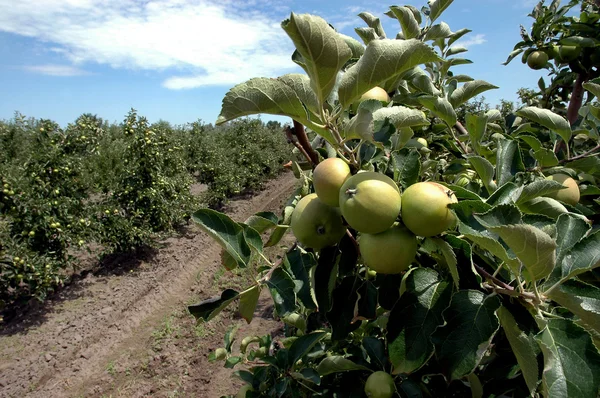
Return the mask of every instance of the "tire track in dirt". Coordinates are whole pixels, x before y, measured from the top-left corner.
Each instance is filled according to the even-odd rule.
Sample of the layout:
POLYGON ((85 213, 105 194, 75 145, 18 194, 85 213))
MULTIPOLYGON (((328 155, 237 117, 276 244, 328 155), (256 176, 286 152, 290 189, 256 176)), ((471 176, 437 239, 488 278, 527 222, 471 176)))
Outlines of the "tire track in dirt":
MULTIPOLYGON (((8 325, 0 333, 0 397, 65 397, 94 395, 90 388, 96 382, 102 383, 110 358, 126 352, 147 350, 147 342, 158 324, 177 308, 184 305, 193 296, 214 294, 212 277, 220 265, 220 247, 207 235, 191 227, 184 236, 166 239, 165 245, 155 257, 122 275, 90 275, 68 288, 56 299, 49 302, 38 312, 25 317, 18 323, 8 325), (44 317, 37 325, 36 317, 44 317)), ((234 201, 227 213, 235 220, 242 221, 254 212, 269 210, 278 212, 295 187, 296 181, 291 173, 287 173, 267 183, 266 189, 249 199, 234 201)))

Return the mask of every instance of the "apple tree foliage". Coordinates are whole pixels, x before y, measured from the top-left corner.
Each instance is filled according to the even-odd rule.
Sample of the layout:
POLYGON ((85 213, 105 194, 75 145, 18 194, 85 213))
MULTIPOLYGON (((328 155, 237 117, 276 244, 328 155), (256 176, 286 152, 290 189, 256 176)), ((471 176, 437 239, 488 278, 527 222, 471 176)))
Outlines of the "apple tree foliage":
POLYGON ((253 79, 232 88, 225 96, 218 123, 257 113, 289 116, 295 123, 289 137, 305 156, 292 164, 300 185, 280 216, 269 212, 259 213, 240 223, 210 209, 199 209, 192 218, 224 247, 224 267, 253 267, 257 281, 242 292, 229 289, 188 309, 199 321, 209 321, 228 305, 237 302, 241 316, 250 323, 263 288, 271 294, 276 314, 286 323, 285 336, 245 337, 239 351, 234 349, 234 330, 225 335, 225 350, 211 358, 223 360, 246 384, 245 397, 363 397, 365 380, 374 372, 383 371, 393 375, 397 397, 527 397, 598 397, 600 385, 600 252, 599 148, 600 119, 598 66, 588 64, 589 54, 599 54, 600 13, 597 4, 573 1, 561 9, 559 2, 535 7, 533 33, 525 32, 512 57, 526 48, 547 48, 550 42, 582 48, 574 60, 549 66, 553 86, 561 88, 546 95, 552 106, 526 106, 505 118, 496 110, 466 115, 464 125, 457 120, 456 108, 483 92, 497 88, 494 84, 451 71, 455 66, 472 63, 456 43, 469 29, 454 30, 439 19, 452 0, 432 0, 420 10, 412 6, 391 6, 385 15, 396 20, 401 33, 388 37, 377 15, 359 13, 367 26, 355 30, 364 43, 339 33, 319 16, 293 14, 281 25, 296 47, 291 59, 307 73, 253 79), (316 252, 296 243, 274 264, 265 256, 263 249, 276 245, 287 231, 296 201, 312 192, 311 171, 320 158, 339 157, 349 164, 354 174, 362 169, 387 174, 403 190, 420 181, 437 181, 452 190, 459 201, 449 205, 459 222, 441 235, 418 239, 419 250, 408 272, 374 276, 362 263, 357 232, 351 229, 336 245, 316 252), (559 172, 577 180, 582 200, 573 206, 548 197, 564 186, 544 177, 559 172), (392 97, 388 104, 368 99, 352 110, 361 95, 375 86, 383 87, 392 97), (566 119, 560 108, 576 107, 576 117, 566 119), (426 138, 428 147, 408 145, 413 138, 426 138), (582 6, 580 15, 566 16, 577 5, 582 6))

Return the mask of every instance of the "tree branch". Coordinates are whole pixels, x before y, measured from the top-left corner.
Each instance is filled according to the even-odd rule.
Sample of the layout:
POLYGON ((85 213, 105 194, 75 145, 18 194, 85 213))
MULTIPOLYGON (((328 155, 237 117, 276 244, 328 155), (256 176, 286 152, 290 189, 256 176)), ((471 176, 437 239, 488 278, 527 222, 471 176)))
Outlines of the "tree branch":
POLYGON ((582 154, 571 158, 569 159, 562 159, 559 163, 559 164, 563 164, 568 162, 580 159, 588 156, 599 150, 600 150, 600 145, 597 145, 597 146, 582 154))
POLYGON ((511 286, 489 273, 481 267, 475 264, 473 264, 478 273, 479 273, 487 279, 492 282, 498 287, 494 288, 493 287, 494 291, 512 296, 518 296, 538 304, 540 304, 539 300, 534 293, 526 292, 518 292, 511 286))
POLYGON ((319 163, 319 159, 318 154, 314 150, 311 145, 306 134, 304 126, 300 123, 294 120, 293 121, 294 127, 293 134, 297 137, 300 144, 304 149, 309 156, 309 158, 314 167, 319 163))

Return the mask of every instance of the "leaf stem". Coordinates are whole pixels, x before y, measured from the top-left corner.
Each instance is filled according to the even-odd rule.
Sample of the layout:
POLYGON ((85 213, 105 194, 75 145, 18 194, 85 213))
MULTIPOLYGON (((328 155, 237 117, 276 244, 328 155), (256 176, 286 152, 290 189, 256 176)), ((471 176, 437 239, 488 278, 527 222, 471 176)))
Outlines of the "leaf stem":
POLYGON ((535 294, 528 292, 518 292, 511 286, 497 278, 478 265, 473 264, 478 273, 479 273, 487 279, 492 282, 499 287, 494 287, 493 290, 507 295, 520 297, 531 301, 537 304, 541 304, 541 299, 535 294))
POLYGON ((588 156, 599 150, 600 150, 600 145, 597 145, 597 146, 582 154, 571 158, 563 159, 560 162, 559 160, 559 164, 563 164, 568 162, 580 159, 588 156))
MULTIPOLYGON (((271 269, 259 280, 256 282, 260 284, 267 282, 271 277, 275 269, 279 268, 283 263, 285 256, 281 257, 276 263, 272 265, 271 269)), ((297 248, 298 242, 296 242, 286 251, 286 255, 297 248)), ((264 259, 265 258, 263 254, 261 253, 264 259)), ((269 260, 266 261, 268 261, 270 265, 271 264, 269 260)))

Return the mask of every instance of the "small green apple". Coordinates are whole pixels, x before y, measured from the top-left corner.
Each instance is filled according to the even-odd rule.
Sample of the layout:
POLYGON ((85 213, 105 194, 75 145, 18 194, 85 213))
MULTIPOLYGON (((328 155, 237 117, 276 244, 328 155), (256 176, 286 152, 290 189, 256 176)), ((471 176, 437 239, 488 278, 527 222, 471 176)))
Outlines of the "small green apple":
POLYGON ((328 206, 319 199, 316 193, 312 193, 301 199, 297 204, 292 214, 291 223, 291 228, 293 233, 300 243, 307 247, 315 250, 319 250, 325 247, 334 245, 340 241, 346 231, 339 209, 334 207, 328 206))
POLYGON ((541 51, 533 51, 527 58, 527 63, 530 68, 536 70, 542 69, 547 63, 549 58, 547 54, 545 52, 541 51))
POLYGON ((396 225, 391 228, 383 232, 376 234, 360 234, 359 241, 360 251, 364 262, 370 269, 382 274, 397 274, 406 271, 415 258, 417 250, 417 237, 404 226, 396 225))
POLYGON ((554 192, 547 195, 546 196, 563 202, 574 206, 579 202, 580 198, 580 193, 579 188, 576 181, 569 176, 564 174, 558 173, 546 177, 546 179, 555 181, 560 183, 567 188, 563 189, 554 192))
POLYGON ((382 232, 391 227, 398 217, 401 207, 401 198, 399 189, 393 180, 382 173, 374 172, 361 172, 347 179, 340 190, 339 204, 342 215, 348 224, 357 231, 364 233, 374 234, 382 232))
POLYGON ((407 228, 415 234, 424 237, 428 237, 440 234, 450 228, 456 221, 456 217, 448 207, 449 204, 458 202, 453 192, 444 186, 435 182, 419 182, 408 187, 404 192, 402 196, 402 219, 407 228))
POLYGON ((395 383, 391 375, 386 372, 382 371, 378 371, 371 374, 368 378, 365 384, 364 390, 367 397, 372 398, 391 398, 396 391, 395 383))
POLYGON ((314 170, 313 175, 313 185, 319 199, 324 203, 330 206, 337 207, 339 206, 339 192, 342 185, 351 174, 348 164, 340 158, 328 158, 319 163, 314 170))

